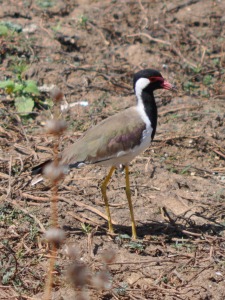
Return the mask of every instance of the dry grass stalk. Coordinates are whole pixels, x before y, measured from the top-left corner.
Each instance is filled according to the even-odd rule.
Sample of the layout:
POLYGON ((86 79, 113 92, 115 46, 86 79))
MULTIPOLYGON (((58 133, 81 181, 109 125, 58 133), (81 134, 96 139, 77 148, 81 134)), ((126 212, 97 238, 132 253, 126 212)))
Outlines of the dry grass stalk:
MULTIPOLYGON (((66 125, 64 121, 55 119, 56 120, 51 120, 46 123, 46 132, 53 135, 55 138, 53 146, 53 163, 45 168, 44 172, 46 177, 51 181, 52 188, 51 205, 51 227, 46 233, 46 239, 50 245, 51 248, 50 253, 49 264, 46 281, 44 293, 44 300, 50 300, 51 298, 54 276, 54 268, 56 260, 58 247, 61 245, 65 238, 64 232, 57 227, 59 227, 58 222, 58 187, 60 179, 63 177, 63 168, 59 168, 59 157, 58 159, 59 151, 59 141, 60 137, 66 128, 66 125)), ((51 93, 52 98, 56 105, 57 104, 63 99, 63 93, 57 88, 53 88, 55 89, 51 93)), ((56 110, 58 105, 57 105, 55 111, 56 117, 58 114, 56 110)))

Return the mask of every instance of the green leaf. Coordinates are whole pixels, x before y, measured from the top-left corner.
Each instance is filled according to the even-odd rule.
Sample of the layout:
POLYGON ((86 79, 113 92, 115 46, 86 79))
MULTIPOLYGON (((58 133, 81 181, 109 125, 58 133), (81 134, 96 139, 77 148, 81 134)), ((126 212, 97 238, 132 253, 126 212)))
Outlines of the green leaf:
POLYGON ((4 26, 8 29, 12 31, 18 32, 18 33, 22 32, 22 28, 23 29, 21 25, 8 21, 2 21, 0 24, 2 26, 4 26))
POLYGON ((34 103, 33 99, 28 97, 23 96, 15 98, 15 105, 18 112, 24 115, 27 115, 32 112, 33 106, 34 108, 34 103))
POLYGON ((122 234, 118 236, 122 239, 130 239, 130 236, 127 234, 122 234))
POLYGON ((37 2, 38 6, 42 7, 43 8, 49 8, 55 5, 55 1, 51 0, 38 0, 37 2))
POLYGON ((180 173, 180 174, 184 175, 183 174, 187 173, 192 166, 190 165, 189 165, 183 169, 182 170, 180 173))
POLYGON ((52 99, 49 98, 45 99, 45 100, 44 104, 50 106, 48 107, 53 107, 54 103, 52 99))
POLYGON ((26 86, 23 91, 26 93, 34 94, 35 95, 39 95, 39 91, 37 85, 34 81, 30 80, 26 81, 26 86))
POLYGON ((196 85, 190 81, 188 81, 184 83, 183 86, 186 91, 188 91, 198 88, 200 87, 197 85, 196 85))
POLYGON ((6 272, 3 276, 2 280, 2 284, 6 285, 7 284, 11 281, 10 280, 15 272, 15 268, 12 268, 12 269, 6 272))
POLYGON ((8 26, 2 25, 0 25, 0 36, 7 36, 8 35, 8 31, 9 31, 7 27, 8 26))
POLYGON ((24 87, 25 86, 21 83, 16 83, 14 88, 13 91, 14 93, 23 91, 24 87))
POLYGON ((6 80, 4 81, 0 81, 0 88, 4 89, 7 88, 14 88, 15 84, 14 81, 10 80, 6 80))
POLYGON ((198 66, 196 67, 191 67, 192 71, 196 74, 200 73, 202 71, 202 67, 198 66))
POLYGON ((15 85, 15 83, 11 80, 7 80, 3 81, 0 81, 0 89, 5 89, 8 94, 11 94, 13 92, 15 85))
POLYGON ((210 85, 212 82, 212 75, 205 75, 203 79, 203 84, 206 85, 210 85))

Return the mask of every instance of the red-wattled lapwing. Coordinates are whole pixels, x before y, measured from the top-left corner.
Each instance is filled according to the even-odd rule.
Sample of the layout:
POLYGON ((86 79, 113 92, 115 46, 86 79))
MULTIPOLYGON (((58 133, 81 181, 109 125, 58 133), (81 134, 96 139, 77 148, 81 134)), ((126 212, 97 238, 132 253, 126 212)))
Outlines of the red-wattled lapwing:
MULTIPOLYGON (((134 90, 137 100, 137 105, 120 112, 104 120, 94 127, 88 130, 84 136, 65 149, 60 156, 60 164, 68 166, 69 168, 78 167, 84 164, 94 164, 106 166, 110 166, 111 168, 101 187, 103 198, 105 203, 108 220, 109 232, 113 233, 113 229, 109 207, 108 200, 106 193, 107 186, 114 171, 121 164, 125 167, 126 189, 126 194, 130 211, 132 226, 132 238, 135 239, 137 238, 129 181, 129 172, 128 165, 132 159, 148 148, 155 135, 157 123, 157 108, 153 92, 158 89, 163 89, 172 90, 176 88, 165 80, 158 71, 151 69, 147 69, 137 72, 134 76, 133 82, 134 90)), ((34 167, 32 174, 42 173, 43 166, 47 163, 34 167)))

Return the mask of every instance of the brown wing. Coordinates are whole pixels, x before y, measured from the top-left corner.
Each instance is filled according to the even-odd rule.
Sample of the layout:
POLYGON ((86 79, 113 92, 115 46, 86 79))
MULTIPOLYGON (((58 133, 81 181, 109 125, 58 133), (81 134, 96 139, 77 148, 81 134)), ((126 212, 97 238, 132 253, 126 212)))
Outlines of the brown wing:
POLYGON ((104 120, 96 126, 88 130, 84 136, 73 144, 64 150, 62 154, 62 158, 61 162, 64 164, 75 164, 79 162, 94 163, 106 160, 117 156, 117 153, 121 151, 127 151, 140 144, 142 137, 143 130, 146 130, 146 125, 138 113, 135 107, 130 108, 104 120))

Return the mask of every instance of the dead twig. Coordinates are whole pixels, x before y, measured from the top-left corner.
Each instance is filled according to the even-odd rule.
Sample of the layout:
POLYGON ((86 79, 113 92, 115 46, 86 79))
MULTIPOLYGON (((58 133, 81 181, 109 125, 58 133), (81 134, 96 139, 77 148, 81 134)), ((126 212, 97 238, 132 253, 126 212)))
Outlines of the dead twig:
POLYGON ((225 154, 224 154, 220 151, 214 148, 211 148, 211 150, 217 154, 225 159, 225 154))
POLYGON ((85 216, 87 215, 83 216, 80 216, 77 214, 70 212, 68 212, 68 214, 82 223, 87 223, 92 225, 93 226, 101 226, 101 224, 92 218, 85 216))
POLYGON ((20 195, 26 199, 36 200, 37 201, 48 202, 50 201, 48 197, 33 196, 33 195, 26 193, 21 192, 21 193, 20 195))
POLYGON ((185 2, 176 6, 172 6, 171 8, 166 10, 166 13, 175 12, 176 12, 181 9, 185 7, 189 6, 196 3, 200 1, 201 0, 189 0, 185 2))
POLYGON ((158 43, 163 43, 161 44, 170 45, 171 47, 171 42, 170 42, 160 39, 152 37, 151 35, 146 33, 141 32, 136 34, 127 35, 127 37, 132 37, 143 36, 150 40, 151 41, 158 43))
MULTIPOLYGON (((77 206, 82 207, 102 217, 103 219, 108 220, 107 216, 101 212, 97 209, 88 205, 75 200, 71 201, 65 198, 60 196, 59 200, 63 200, 64 201, 72 206, 75 203, 77 206)), ((112 221, 113 226, 118 224, 114 221, 112 221)))
POLYGON ((11 192, 11 187, 12 179, 11 181, 12 166, 12 155, 10 156, 9 165, 9 174, 8 183, 8 187, 7 191, 6 198, 9 197, 9 196, 11 192))
POLYGON ((162 210, 165 215, 168 219, 171 224, 172 225, 176 227, 177 227, 177 225, 175 221, 171 218, 169 213, 167 211, 165 207, 162 207, 162 210))
POLYGON ((143 26, 143 29, 147 27, 149 22, 146 12, 146 11, 141 2, 141 0, 138 0, 139 5, 143 15, 142 18, 141 22, 143 19, 145 23, 143 26))

